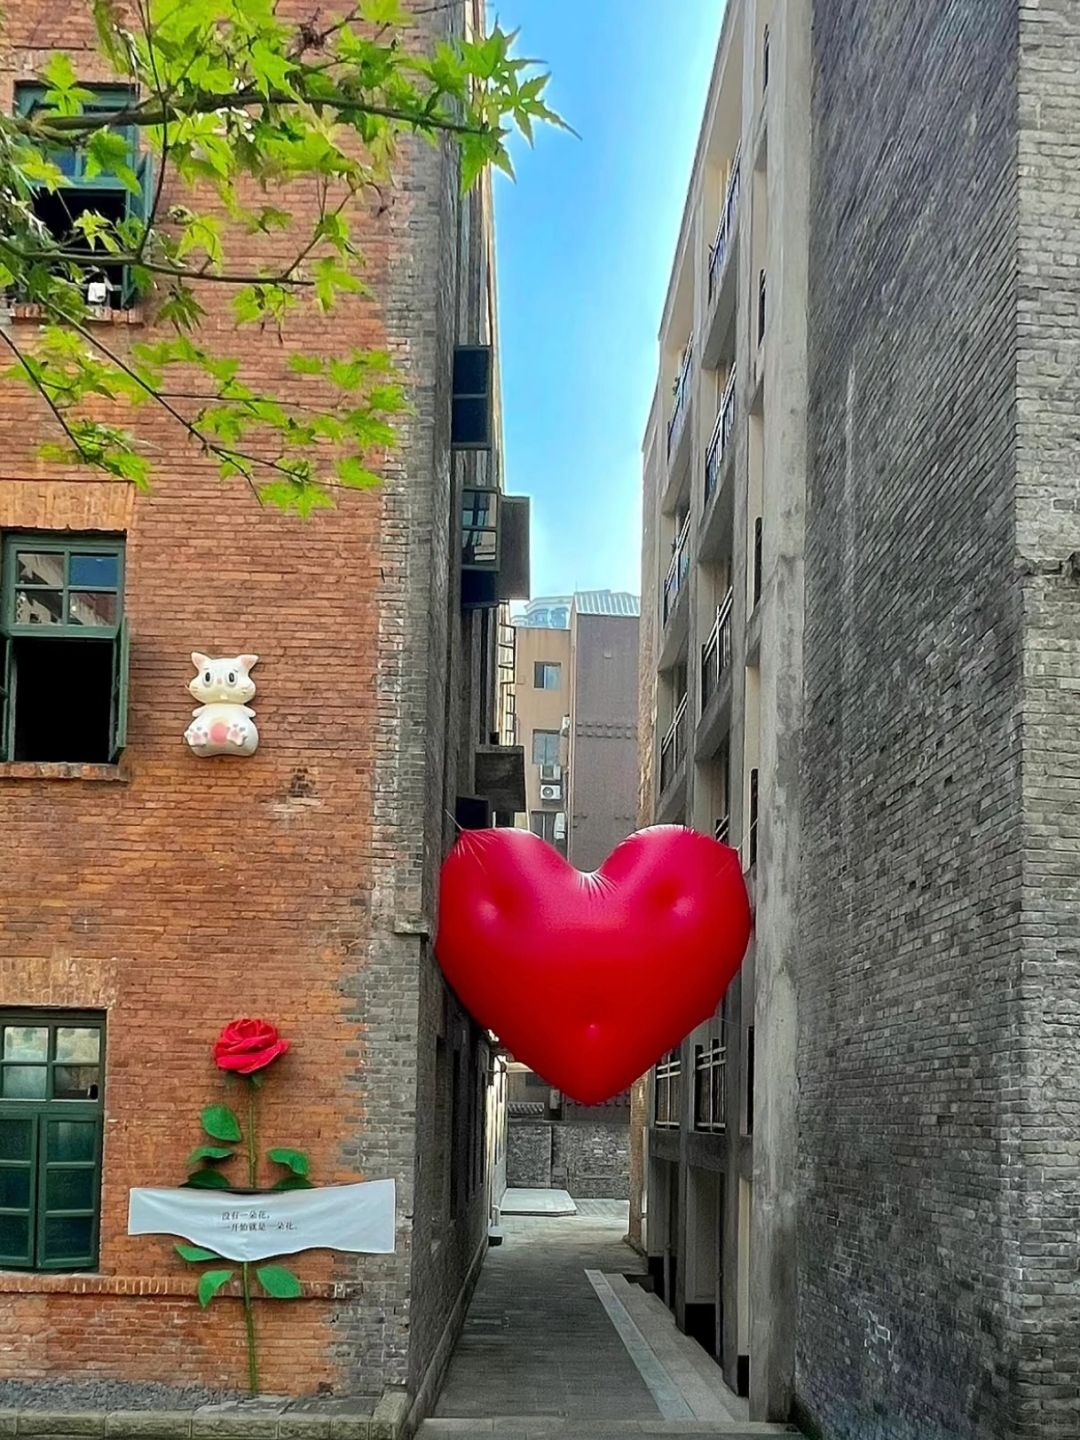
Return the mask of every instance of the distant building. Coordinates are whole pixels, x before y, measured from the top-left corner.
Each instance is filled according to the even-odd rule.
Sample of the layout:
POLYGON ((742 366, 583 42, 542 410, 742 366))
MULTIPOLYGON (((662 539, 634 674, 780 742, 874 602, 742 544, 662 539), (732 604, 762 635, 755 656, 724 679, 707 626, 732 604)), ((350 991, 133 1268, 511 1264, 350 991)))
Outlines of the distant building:
MULTIPOLYGON (((581 870, 596 869, 619 841, 635 830, 638 795, 637 717, 638 699, 639 597, 628 593, 604 590, 535 599, 513 616, 513 685, 503 702, 504 743, 525 748, 527 811, 517 815, 517 824, 544 838, 581 870)), ((629 1183, 629 1091, 596 1108, 579 1106, 525 1067, 511 1066, 510 1121, 507 1180, 510 1185, 566 1187, 575 1198, 626 1197, 629 1183)))
POLYGON ((504 706, 504 741, 525 747, 527 808, 516 821, 553 844, 579 868, 596 869, 617 842, 635 829, 638 800, 637 720, 638 692, 639 597, 626 592, 596 590, 536 599, 514 614, 514 675, 512 691, 504 706))

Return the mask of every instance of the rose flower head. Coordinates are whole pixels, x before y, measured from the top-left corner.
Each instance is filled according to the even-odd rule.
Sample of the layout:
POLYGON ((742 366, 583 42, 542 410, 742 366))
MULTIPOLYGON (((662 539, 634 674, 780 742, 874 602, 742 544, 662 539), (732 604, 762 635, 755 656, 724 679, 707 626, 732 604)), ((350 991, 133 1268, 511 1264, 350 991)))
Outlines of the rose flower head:
POLYGON ((241 1017, 225 1025, 213 1048, 213 1058, 220 1069, 242 1075, 250 1075, 265 1068, 289 1049, 289 1041, 281 1037, 275 1025, 261 1019, 241 1017))

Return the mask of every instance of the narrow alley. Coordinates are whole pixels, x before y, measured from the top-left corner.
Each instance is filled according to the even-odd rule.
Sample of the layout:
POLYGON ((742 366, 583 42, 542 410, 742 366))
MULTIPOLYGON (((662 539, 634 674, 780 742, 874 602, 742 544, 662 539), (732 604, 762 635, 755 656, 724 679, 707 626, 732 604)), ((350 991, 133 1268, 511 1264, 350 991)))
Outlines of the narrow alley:
POLYGON ((664 1305, 633 1279, 643 1272, 640 1259, 624 1242, 628 1207, 621 1201, 581 1200, 574 1216, 503 1215, 504 1243, 489 1252, 434 1416, 421 1427, 418 1440, 477 1440, 490 1436, 513 1440, 564 1435, 586 1440, 591 1437, 688 1435, 725 1437, 729 1440, 794 1432, 786 1427, 748 1423, 746 1403, 725 1387, 718 1368, 697 1344, 679 1332, 664 1305))

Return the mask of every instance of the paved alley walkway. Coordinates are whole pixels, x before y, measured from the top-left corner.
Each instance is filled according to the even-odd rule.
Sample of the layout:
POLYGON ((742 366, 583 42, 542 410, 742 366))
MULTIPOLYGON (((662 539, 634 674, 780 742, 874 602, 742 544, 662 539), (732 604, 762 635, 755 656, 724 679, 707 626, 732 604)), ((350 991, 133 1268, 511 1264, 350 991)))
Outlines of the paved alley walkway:
POLYGON ((745 1437, 783 1433, 783 1427, 748 1425, 745 1403, 726 1390, 719 1370, 700 1347, 679 1333, 660 1301, 623 1278, 644 1268, 640 1259, 624 1242, 628 1206, 617 1201, 579 1201, 577 1216, 503 1216, 504 1242, 489 1252, 433 1418, 420 1428, 419 1440, 477 1440, 490 1436, 529 1440, 543 1435, 637 1437, 685 1434, 745 1437))

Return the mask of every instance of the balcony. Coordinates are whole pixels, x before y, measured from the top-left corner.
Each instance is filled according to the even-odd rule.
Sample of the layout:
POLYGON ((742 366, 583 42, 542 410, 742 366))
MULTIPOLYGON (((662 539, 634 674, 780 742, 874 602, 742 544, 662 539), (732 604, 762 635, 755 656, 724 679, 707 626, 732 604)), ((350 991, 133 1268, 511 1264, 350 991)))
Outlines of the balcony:
POLYGON ((725 267, 734 247, 735 223, 737 218, 741 175, 740 157, 737 153, 734 159, 723 204, 721 217, 713 244, 710 248, 708 293, 711 306, 718 292, 725 267))
POLYGON ((690 566, 690 517, 687 513, 675 542, 674 550, 664 583, 663 598, 663 623, 666 627, 674 611, 679 594, 683 591, 690 566))
POLYGON ((664 736, 661 747, 660 774, 660 791, 661 797, 667 792, 679 775, 686 759, 687 697, 684 693, 676 707, 673 720, 664 736))
POLYGON ((718 608, 713 628, 707 641, 702 648, 701 693, 701 705, 703 714, 720 685, 721 678, 730 667, 732 659, 732 633, 733 591, 729 590, 722 603, 718 608))
POLYGON ((734 159, 715 237, 709 249, 708 270, 708 300, 704 330, 703 361, 707 368, 714 369, 734 355, 734 326, 738 267, 737 244, 740 204, 742 165, 738 152, 734 159))
POLYGON ((685 349, 674 388, 672 410, 667 429, 667 451, 669 460, 681 434, 688 407, 693 356, 692 337, 685 349))
POLYGON ((715 491, 724 460, 728 455, 734 429, 736 402, 736 372, 733 367, 724 390, 713 431, 706 454, 705 467, 705 503, 706 507, 715 491))

